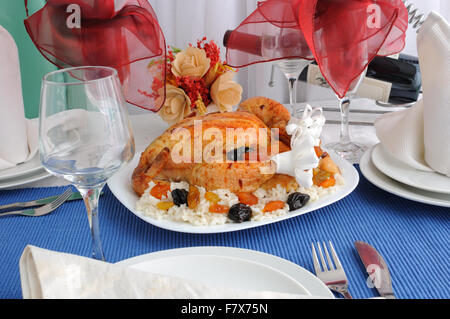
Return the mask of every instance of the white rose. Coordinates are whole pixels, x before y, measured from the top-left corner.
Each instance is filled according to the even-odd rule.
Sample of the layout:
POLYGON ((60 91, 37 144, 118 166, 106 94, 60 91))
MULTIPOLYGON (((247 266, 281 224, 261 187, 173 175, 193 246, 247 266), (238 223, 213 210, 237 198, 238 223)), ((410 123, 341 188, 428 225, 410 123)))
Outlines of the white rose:
POLYGON ((239 84, 233 81, 235 73, 234 71, 228 71, 222 75, 217 78, 211 87, 210 94, 213 101, 218 107, 221 112, 232 111, 232 107, 240 102, 242 97, 242 93, 243 89, 239 84))
POLYGON ((210 67, 210 60, 207 56, 205 51, 201 49, 193 47, 189 47, 185 50, 181 51, 177 53, 173 62, 172 63, 172 72, 174 75, 179 77, 184 76, 188 76, 192 78, 198 79, 203 77, 208 71, 210 67))
POLYGON ((191 113, 191 103, 190 99, 183 90, 177 87, 168 84, 166 87, 166 98, 163 106, 158 112, 162 119, 171 125, 176 123, 180 121, 184 118, 191 113))

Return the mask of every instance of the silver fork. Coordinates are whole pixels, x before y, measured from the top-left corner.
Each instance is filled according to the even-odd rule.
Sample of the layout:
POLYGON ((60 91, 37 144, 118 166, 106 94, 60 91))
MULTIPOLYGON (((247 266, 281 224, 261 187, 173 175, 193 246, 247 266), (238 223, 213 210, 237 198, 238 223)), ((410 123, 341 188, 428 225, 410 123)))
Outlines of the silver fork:
POLYGON ((58 196, 55 200, 50 203, 35 209, 29 209, 13 211, 2 213, 1 212, 0 217, 5 216, 11 215, 15 215, 34 216, 34 217, 41 216, 45 215, 53 211, 61 205, 72 195, 72 191, 69 187, 65 192, 58 196))
POLYGON ((314 245, 312 242, 312 248, 313 262, 316 274, 318 278, 326 284, 328 288, 334 291, 339 293, 346 299, 352 299, 352 297, 348 291, 348 281, 345 273, 337 255, 331 241, 329 241, 329 245, 331 253, 335 267, 334 267, 327 249, 325 242, 323 242, 323 247, 328 263, 328 267, 323 255, 321 246, 319 242, 317 242, 317 245, 322 266, 323 270, 321 269, 314 245))

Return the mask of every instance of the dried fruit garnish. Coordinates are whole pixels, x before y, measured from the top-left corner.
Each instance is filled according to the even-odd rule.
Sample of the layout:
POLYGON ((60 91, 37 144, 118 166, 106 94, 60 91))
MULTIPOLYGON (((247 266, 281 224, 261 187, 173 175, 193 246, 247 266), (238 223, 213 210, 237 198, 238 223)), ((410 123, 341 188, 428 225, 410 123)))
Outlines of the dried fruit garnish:
POLYGON ((174 206, 174 203, 172 202, 160 201, 162 202, 157 203, 157 207, 158 209, 167 211, 169 209, 174 206))
POLYGON ((175 189, 170 193, 172 194, 172 198, 175 205, 180 206, 183 204, 187 204, 187 199, 188 193, 186 190, 182 189, 175 189))
POLYGON ((285 205, 285 202, 281 201, 269 201, 265 206, 263 210, 264 214, 266 212, 271 212, 279 209, 283 209, 285 205))
POLYGON ((309 195, 298 192, 294 192, 296 193, 293 193, 288 196, 287 203, 289 206, 289 211, 293 211, 298 209, 302 207, 310 200, 310 196, 309 195))
POLYGON ((232 150, 228 152, 227 153, 227 160, 232 161, 241 161, 245 160, 245 159, 244 155, 252 151, 252 148, 245 146, 244 146, 232 150))
POLYGON ((258 197, 257 197, 251 193, 247 192, 240 192, 238 195, 239 202, 246 205, 250 206, 254 205, 258 203, 258 197))
POLYGON ((218 203, 220 201, 220 197, 216 193, 210 192, 206 192, 205 194, 205 198, 208 202, 213 203, 218 203))
POLYGON ((228 213, 228 217, 235 222, 240 223, 250 220, 252 215, 252 211, 250 207, 244 204, 240 203, 234 205, 230 208, 228 213))
POLYGON ((151 195, 156 198, 161 200, 163 196, 166 196, 167 198, 167 194, 170 190, 170 184, 160 183, 158 183, 151 189, 150 194, 151 195))
POLYGON ((216 203, 209 206, 209 212, 214 213, 227 213, 229 211, 229 207, 225 205, 221 205, 216 203))
POLYGON ((325 188, 331 187, 335 185, 336 181, 334 177, 335 176, 330 176, 330 178, 324 181, 317 186, 319 186, 325 188))
POLYGON ((330 173, 320 169, 317 168, 313 170, 313 184, 317 186, 325 188, 330 187, 335 185, 335 180, 334 176, 330 173))
POLYGON ((196 209, 200 202, 200 193, 197 187, 195 186, 190 185, 189 190, 189 192, 187 198, 187 203, 189 208, 192 209, 196 209))

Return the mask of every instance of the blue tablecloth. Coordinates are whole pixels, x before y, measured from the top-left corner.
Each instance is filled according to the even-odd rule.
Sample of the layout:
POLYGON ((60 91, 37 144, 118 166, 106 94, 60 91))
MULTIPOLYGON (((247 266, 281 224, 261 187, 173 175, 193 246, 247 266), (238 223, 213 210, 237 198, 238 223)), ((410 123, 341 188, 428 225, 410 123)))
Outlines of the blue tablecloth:
MULTIPOLYGON (((175 248, 195 246, 227 246, 251 249, 268 253, 287 259, 313 272, 311 253, 311 242, 329 240, 333 242, 350 281, 350 291, 355 298, 365 298, 378 296, 376 291, 366 284, 367 276, 352 243, 357 240, 368 242, 378 249, 390 267, 394 289, 398 298, 450 298, 449 230, 450 209, 417 203, 396 196, 379 189, 371 184, 361 174, 361 180, 355 191, 344 199, 329 206, 301 216, 261 227, 230 233, 200 235, 173 232, 161 229, 143 221, 127 210, 112 194, 107 187, 100 201, 100 230, 107 262, 115 262, 146 253, 175 248)), ((83 201, 67 202, 52 214, 37 218, 17 216, 0 218, 0 298, 22 298, 18 262, 24 248, 28 244, 48 249, 86 256, 91 256, 91 239, 83 201)), ((51 187, 0 191, 0 204, 34 199, 61 193, 65 187, 51 187)))

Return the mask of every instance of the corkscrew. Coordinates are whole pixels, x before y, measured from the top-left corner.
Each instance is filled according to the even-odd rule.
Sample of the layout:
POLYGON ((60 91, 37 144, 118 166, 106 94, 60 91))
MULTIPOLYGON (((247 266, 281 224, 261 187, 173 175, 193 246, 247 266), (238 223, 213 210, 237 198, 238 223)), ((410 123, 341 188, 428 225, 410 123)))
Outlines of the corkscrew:
POLYGON ((402 0, 408 12, 409 19, 409 23, 413 28, 418 30, 421 27, 425 20, 426 16, 417 9, 413 4, 406 0, 402 0))

